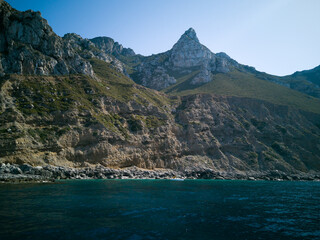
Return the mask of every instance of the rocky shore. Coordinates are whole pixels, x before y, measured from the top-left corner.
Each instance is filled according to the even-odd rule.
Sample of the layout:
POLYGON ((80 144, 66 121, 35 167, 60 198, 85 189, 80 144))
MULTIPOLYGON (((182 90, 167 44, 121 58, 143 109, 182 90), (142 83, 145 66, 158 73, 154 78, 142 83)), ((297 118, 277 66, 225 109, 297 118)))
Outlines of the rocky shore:
POLYGON ((118 169, 107 168, 102 166, 79 168, 74 168, 48 165, 44 166, 32 166, 28 164, 17 165, 17 164, 2 163, 0 167, 0 182, 4 183, 35 182, 54 182, 61 179, 171 179, 175 178, 190 179, 217 179, 224 180, 263 180, 280 181, 284 180, 295 181, 320 181, 320 173, 303 173, 287 174, 283 172, 275 170, 275 171, 242 173, 216 172, 210 169, 201 169, 190 171, 176 171, 169 169, 162 169, 150 170, 133 167, 118 169))

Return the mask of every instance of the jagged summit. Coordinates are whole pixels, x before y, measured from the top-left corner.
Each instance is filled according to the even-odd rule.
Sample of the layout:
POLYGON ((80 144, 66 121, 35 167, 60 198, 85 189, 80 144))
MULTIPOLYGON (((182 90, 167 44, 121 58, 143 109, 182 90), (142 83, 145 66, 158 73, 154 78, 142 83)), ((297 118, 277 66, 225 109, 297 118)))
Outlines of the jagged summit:
POLYGON ((171 62, 174 67, 190 67, 204 65, 202 64, 210 59, 215 59, 214 55, 209 49, 202 45, 197 37, 195 30, 193 28, 189 28, 180 38, 177 43, 173 46, 172 50, 171 58, 171 62))
POLYGON ((191 40, 195 41, 199 43, 199 40, 195 31, 193 28, 189 28, 186 32, 185 30, 185 33, 181 36, 179 41, 182 40, 191 40))
POLYGON ((145 86, 159 90, 169 87, 169 86, 177 83, 177 77, 185 75, 185 76, 193 72, 192 76, 189 80, 190 85, 200 85, 212 81, 213 73, 225 73, 230 71, 230 67, 235 65, 238 63, 222 52, 217 56, 205 46, 201 44, 193 28, 189 28, 179 39, 170 50, 164 53, 155 55, 151 58, 139 59, 140 64, 135 67, 135 72, 132 76, 133 80, 145 86))

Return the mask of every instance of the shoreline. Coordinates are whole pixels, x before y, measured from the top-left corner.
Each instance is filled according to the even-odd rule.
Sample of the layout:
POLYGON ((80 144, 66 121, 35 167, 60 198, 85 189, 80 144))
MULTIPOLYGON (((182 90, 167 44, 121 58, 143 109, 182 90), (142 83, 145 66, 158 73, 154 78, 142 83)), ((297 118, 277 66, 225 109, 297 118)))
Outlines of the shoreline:
POLYGON ((253 181, 257 180, 274 181, 320 181, 320 172, 304 173, 305 172, 295 173, 286 173, 276 170, 261 172, 248 172, 244 173, 224 172, 216 172, 211 169, 200 169, 180 171, 169 169, 159 169, 153 170, 143 169, 136 167, 131 167, 119 169, 116 169, 99 166, 94 167, 74 168, 48 165, 44 166, 38 166, 34 167, 30 165, 26 164, 19 165, 15 164, 3 163, 0 166, 0 183, 42 183, 55 182, 56 180, 73 179, 154 179, 172 179, 176 178, 183 179, 206 179, 229 180, 246 180, 253 181))

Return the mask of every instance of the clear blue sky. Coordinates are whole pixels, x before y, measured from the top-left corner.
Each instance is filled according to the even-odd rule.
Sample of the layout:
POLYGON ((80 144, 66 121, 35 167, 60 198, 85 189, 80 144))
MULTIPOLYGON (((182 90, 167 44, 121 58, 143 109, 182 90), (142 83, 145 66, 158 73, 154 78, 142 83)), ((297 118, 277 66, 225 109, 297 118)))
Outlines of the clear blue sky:
POLYGON ((98 36, 106 36, 111 37, 126 47, 130 47, 137 53, 148 55, 165 51, 170 49, 184 31, 191 27, 195 29, 200 41, 215 53, 223 51, 236 60, 241 63, 253 66, 258 70, 277 75, 283 75, 290 74, 298 70, 309 69, 320 65, 320 0, 89 0, 7 0, 13 7, 19 10, 31 9, 40 11, 58 35, 62 36, 66 33, 74 32, 86 38, 92 38, 98 36))

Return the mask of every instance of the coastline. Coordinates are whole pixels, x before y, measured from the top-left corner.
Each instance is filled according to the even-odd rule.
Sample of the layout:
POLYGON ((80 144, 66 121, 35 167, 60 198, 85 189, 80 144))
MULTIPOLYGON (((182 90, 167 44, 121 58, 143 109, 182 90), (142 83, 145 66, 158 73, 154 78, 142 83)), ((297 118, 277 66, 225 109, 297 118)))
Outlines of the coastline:
POLYGON ((49 165, 43 166, 33 166, 26 164, 19 165, 15 164, 6 164, 2 163, 0 167, 0 183, 39 183, 43 182, 45 183, 63 179, 96 179, 172 179, 176 178, 183 179, 206 179, 229 180, 246 180, 289 181, 320 181, 320 172, 304 173, 305 172, 294 173, 286 173, 276 170, 261 172, 247 172, 243 173, 225 172, 216 172, 211 169, 198 169, 194 170, 178 171, 170 169, 157 169, 153 170, 134 167, 129 167, 120 169, 116 169, 99 166, 94 167, 75 168, 49 165))

